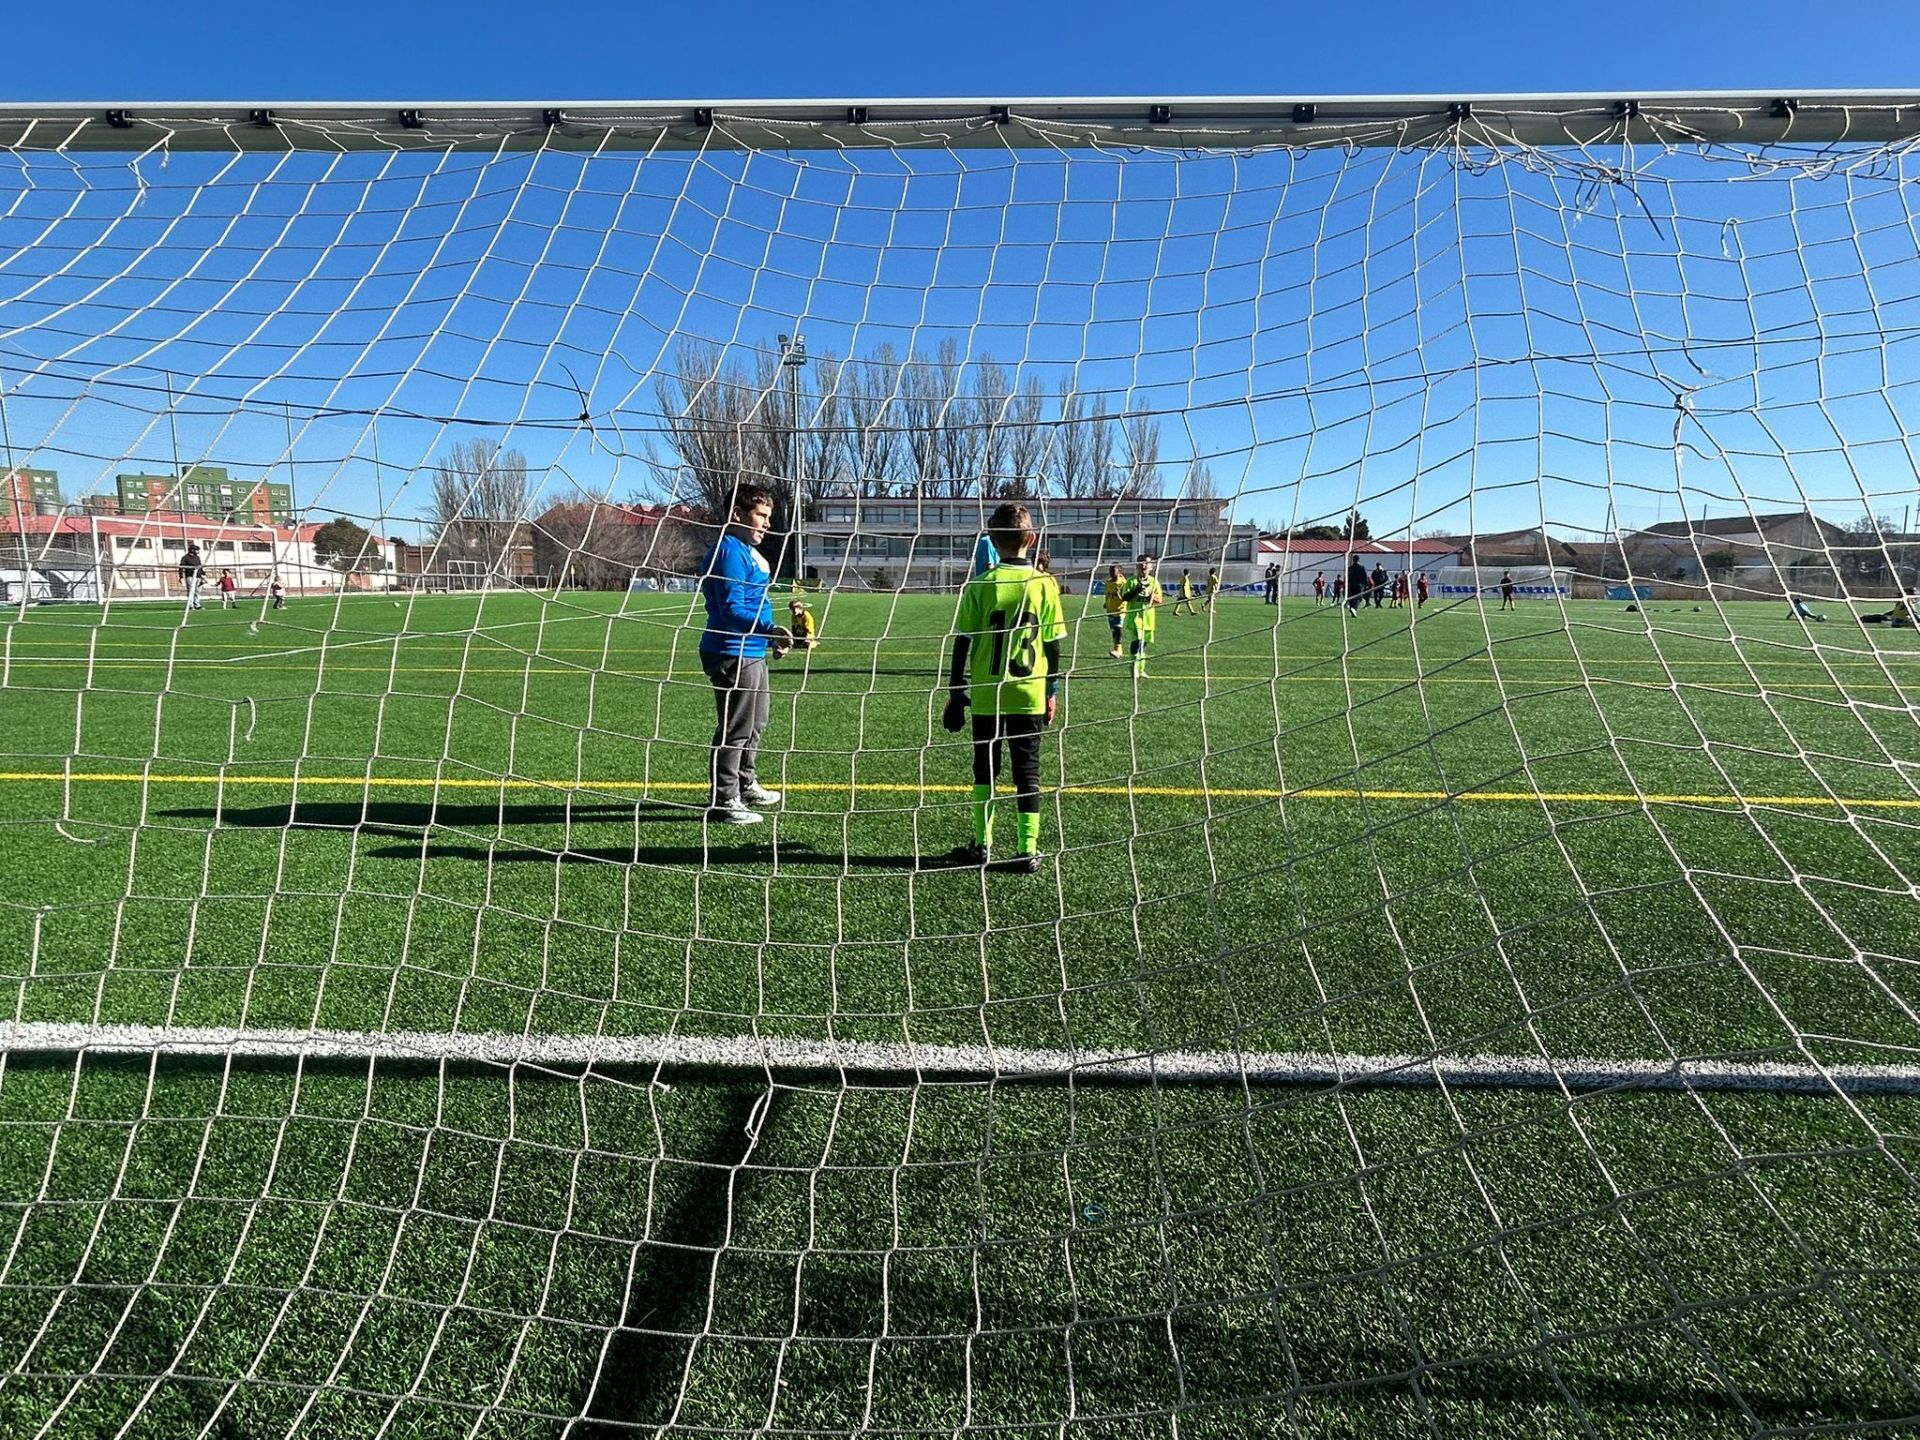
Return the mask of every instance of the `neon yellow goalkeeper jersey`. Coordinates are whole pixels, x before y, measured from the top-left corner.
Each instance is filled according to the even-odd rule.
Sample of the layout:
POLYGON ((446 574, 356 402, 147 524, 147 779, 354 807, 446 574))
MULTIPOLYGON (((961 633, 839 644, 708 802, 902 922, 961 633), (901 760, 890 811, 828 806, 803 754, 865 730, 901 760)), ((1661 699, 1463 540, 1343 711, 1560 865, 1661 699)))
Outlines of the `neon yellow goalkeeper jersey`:
POLYGON ((1129 579, 1126 595, 1126 621, 1136 635, 1151 635, 1156 627, 1156 612, 1154 607, 1164 600, 1164 589, 1158 577, 1136 577, 1129 579))
POLYGON ((966 583, 961 598, 955 632, 970 637, 969 678, 974 714, 1044 714, 1049 672, 1044 642, 1063 638, 1066 630, 1058 583, 1027 564, 1004 561, 966 583))

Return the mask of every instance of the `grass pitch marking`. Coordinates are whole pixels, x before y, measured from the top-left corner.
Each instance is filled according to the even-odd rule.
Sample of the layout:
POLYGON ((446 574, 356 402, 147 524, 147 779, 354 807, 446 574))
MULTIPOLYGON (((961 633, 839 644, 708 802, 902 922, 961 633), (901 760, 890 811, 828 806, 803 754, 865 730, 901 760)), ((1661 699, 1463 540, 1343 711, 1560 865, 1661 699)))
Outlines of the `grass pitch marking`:
MULTIPOLYGON (((1577 791, 1366 789, 1339 787, 1277 788, 1088 784, 1043 787, 1048 793, 1112 797, 1448 802, 1471 804, 1504 803, 1771 806, 1781 808, 1816 808, 1920 810, 1920 797, 1853 797, 1577 791)), ((707 781, 639 780, 614 779, 575 781, 520 778, 181 774, 122 772, 0 771, 0 784, 116 784, 303 788, 308 787, 584 793, 659 792, 705 794, 707 781)), ((780 788, 792 793, 972 794, 972 785, 934 783, 789 781, 780 788)))
POLYGON ((1920 1065, 1871 1065, 1676 1057, 1668 1059, 1174 1050, 1155 1053, 794 1039, 774 1036, 589 1035, 265 1029, 0 1021, 0 1055, 157 1054, 255 1060, 309 1059, 577 1067, 595 1066, 849 1073, 892 1080, 950 1077, 979 1082, 1036 1081, 1091 1083, 1252 1084, 1349 1088, 1458 1086, 1557 1090, 1747 1091, 1779 1094, 1920 1093, 1920 1065))

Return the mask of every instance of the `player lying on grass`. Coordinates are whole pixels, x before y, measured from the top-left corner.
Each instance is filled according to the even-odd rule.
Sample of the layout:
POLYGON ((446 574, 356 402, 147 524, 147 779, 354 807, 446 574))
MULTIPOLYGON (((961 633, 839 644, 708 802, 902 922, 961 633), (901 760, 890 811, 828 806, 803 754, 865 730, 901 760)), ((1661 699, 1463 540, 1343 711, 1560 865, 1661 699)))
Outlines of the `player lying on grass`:
POLYGON ((776 624, 769 592, 770 568, 757 549, 772 519, 771 493, 756 485, 741 485, 737 491, 729 525, 701 560, 702 593, 708 619, 699 644, 702 666, 714 689, 717 719, 712 741, 710 822, 754 826, 763 820, 751 807, 778 804, 782 793, 762 787, 757 776, 757 750, 770 713, 770 686, 766 662, 770 647, 774 659, 785 655, 793 642, 789 630, 776 624))
POLYGON ((1058 583, 1032 565, 1029 558, 1036 539, 1029 509, 1016 503, 1004 503, 989 516, 989 534, 1001 559, 995 566, 966 584, 960 600, 943 726, 952 733, 964 729, 971 707, 974 840, 951 857, 962 864, 983 865, 991 862, 994 833, 994 790, 1000 773, 1003 744, 1010 761, 1015 787, 1017 855, 1010 868, 1026 873, 1039 872, 1041 732, 1055 720, 1065 624, 1058 583))
POLYGON ((1920 611, 1920 594, 1910 589, 1903 599, 1896 601, 1887 611, 1863 614, 1859 617, 1862 624, 1884 624, 1894 628, 1915 628, 1916 613, 1920 611))
POLYGON ((1156 608, 1164 603, 1164 589, 1155 574, 1156 558, 1149 553, 1138 556, 1135 576, 1128 581, 1125 591, 1125 629, 1136 677, 1145 679, 1148 652, 1157 628, 1156 608))
POLYGON ((1824 615, 1812 610, 1803 596, 1789 596, 1789 618, 1795 618, 1822 623, 1827 619, 1824 615))

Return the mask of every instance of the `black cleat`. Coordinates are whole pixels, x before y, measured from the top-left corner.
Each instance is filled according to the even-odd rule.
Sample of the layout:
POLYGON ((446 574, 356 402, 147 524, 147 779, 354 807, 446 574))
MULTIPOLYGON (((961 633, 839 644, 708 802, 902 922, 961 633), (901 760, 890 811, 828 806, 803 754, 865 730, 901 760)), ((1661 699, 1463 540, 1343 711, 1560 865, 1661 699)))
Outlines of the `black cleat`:
POLYGON ((1040 874, 1044 867, 1043 857, 1037 851, 1020 854, 1008 860, 1000 868, 1007 873, 1020 874, 1040 874))
POLYGON ((987 847, 974 843, 967 843, 956 848, 940 858, 940 863, 950 866, 962 868, 979 868, 989 866, 992 862, 991 854, 987 847))

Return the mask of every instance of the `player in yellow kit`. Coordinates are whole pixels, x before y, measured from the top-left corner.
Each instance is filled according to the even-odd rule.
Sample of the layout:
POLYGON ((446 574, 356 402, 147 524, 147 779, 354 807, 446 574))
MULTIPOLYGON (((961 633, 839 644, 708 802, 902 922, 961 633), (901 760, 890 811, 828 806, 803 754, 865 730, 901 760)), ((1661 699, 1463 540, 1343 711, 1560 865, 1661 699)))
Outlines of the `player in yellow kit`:
POLYGON ((1155 574, 1156 556, 1143 554, 1138 557, 1136 575, 1127 583, 1125 629, 1136 677, 1145 678, 1147 653, 1156 631, 1156 608, 1164 603, 1164 589, 1155 574))
POLYGON ((1189 613, 1197 616, 1199 612, 1195 597, 1190 571, 1183 570, 1178 583, 1177 592, 1177 600, 1172 613, 1177 616, 1183 613, 1189 613))
POLYGON ((1121 566, 1114 565, 1109 568, 1108 576, 1104 586, 1103 606, 1111 636, 1110 658, 1121 658, 1123 654, 1123 636, 1125 601, 1125 592, 1128 582, 1121 566))
POLYGON ((795 597, 789 603, 790 616, 789 629, 794 638, 793 645, 795 649, 806 650, 814 648, 818 641, 818 624, 806 602, 795 597))
POLYGON ((965 585, 960 602, 943 724, 950 733, 964 729, 972 708, 974 841, 956 851, 953 858, 962 864, 985 865, 992 861, 994 788, 1000 772, 1002 745, 1008 754, 1015 783, 1017 855, 1008 868, 1025 873, 1039 873, 1041 734, 1055 720, 1065 624, 1059 587, 1052 577, 1034 568, 1029 558, 1036 539, 1030 512, 1023 504, 1004 503, 989 516, 988 529, 1000 562, 965 585))
POLYGON ((1207 576, 1207 601, 1206 608, 1211 611, 1215 608, 1215 604, 1221 588, 1221 573, 1217 567, 1210 567, 1207 576))

